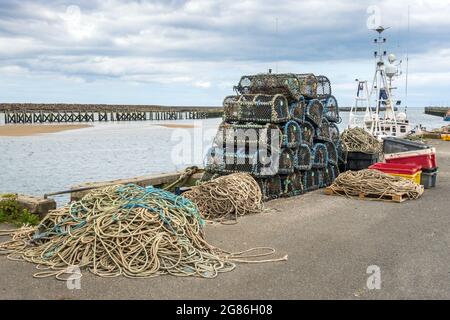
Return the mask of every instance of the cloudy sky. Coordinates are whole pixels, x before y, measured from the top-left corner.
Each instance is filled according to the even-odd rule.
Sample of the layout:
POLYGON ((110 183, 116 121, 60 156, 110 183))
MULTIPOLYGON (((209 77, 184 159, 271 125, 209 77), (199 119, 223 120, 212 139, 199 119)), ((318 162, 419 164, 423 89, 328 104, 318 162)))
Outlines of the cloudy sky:
MULTIPOLYGON (((331 79, 334 93, 342 106, 352 104, 355 88, 355 78, 371 79, 373 70, 374 32, 367 29, 367 22, 374 21, 371 13, 380 13, 381 23, 392 28, 386 34, 389 41, 388 50, 396 53, 399 59, 405 59, 407 48, 410 54, 409 93, 409 106, 422 106, 432 104, 450 104, 450 0, 394 0, 372 1, 337 0, 243 0, 238 1, 216 0, 149 0, 145 1, 93 0, 68 1, 60 0, 31 1, 25 0, 0 0, 0 102, 126 103, 131 104, 198 105, 221 105, 224 96, 232 93, 232 88, 243 74, 263 72, 270 68, 282 72, 325 74, 331 79), (407 20, 408 4, 410 8, 410 39, 408 43, 407 20)), ((397 81, 399 98, 404 100, 405 80, 403 76, 397 81)))

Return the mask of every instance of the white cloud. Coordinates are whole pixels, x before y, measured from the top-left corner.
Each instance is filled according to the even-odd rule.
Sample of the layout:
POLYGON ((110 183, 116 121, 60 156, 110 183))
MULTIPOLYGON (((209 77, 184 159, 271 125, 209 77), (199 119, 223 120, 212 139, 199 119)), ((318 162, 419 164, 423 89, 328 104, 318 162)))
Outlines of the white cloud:
POLYGON ((200 88, 204 88, 204 89, 212 87, 211 86, 211 82, 207 81, 198 81, 193 83, 194 86, 200 88))
MULTIPOLYGON (((95 84, 120 83, 124 85, 142 83, 148 88, 157 87, 155 94, 169 104, 177 91, 187 104, 195 104, 197 99, 208 104, 219 104, 225 94, 229 94, 241 75, 265 71, 278 65, 279 72, 311 72, 325 74, 333 81, 333 89, 342 104, 350 104, 354 91, 354 78, 371 78, 373 66, 371 41, 374 35, 366 29, 366 8, 374 1, 333 0, 235 1, 218 0, 128 1, 111 0, 101 1, 71 1, 69 6, 62 1, 1 1, 0 21, 0 80, 5 81, 13 77, 35 77, 39 79, 65 79, 69 82, 95 84), (278 33, 275 32, 275 18, 278 18, 278 33), (166 93, 160 86, 168 88, 166 93)), ((392 27, 388 35, 391 41, 390 48, 402 57, 405 50, 406 8, 410 3, 412 35, 410 48, 411 56, 411 87, 429 93, 430 99, 437 93, 432 88, 434 74, 442 86, 450 83, 446 72, 450 67, 450 50, 447 46, 450 8, 450 1, 412 0, 383 0, 377 2, 381 9, 383 22, 392 27)), ((69 100, 73 98, 70 86, 54 89, 65 93, 69 100)), ((118 90, 97 95, 99 99, 107 95, 126 95, 118 90)))

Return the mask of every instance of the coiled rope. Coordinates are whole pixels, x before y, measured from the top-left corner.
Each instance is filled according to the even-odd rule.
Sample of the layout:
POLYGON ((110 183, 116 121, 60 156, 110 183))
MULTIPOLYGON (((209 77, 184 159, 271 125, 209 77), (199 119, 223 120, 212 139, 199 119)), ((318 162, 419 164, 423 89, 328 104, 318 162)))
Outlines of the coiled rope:
POLYGON ((373 195, 379 195, 379 199, 385 196, 405 195, 410 199, 418 199, 424 192, 423 186, 418 185, 414 181, 401 177, 389 175, 377 170, 365 169, 366 170, 354 171, 346 171, 338 176, 330 187, 334 191, 338 194, 344 193, 346 196, 350 197, 359 196, 361 193, 373 195))
POLYGON ((261 212, 263 208, 261 190, 255 179, 249 173, 236 173, 217 178, 213 180, 194 187, 190 190, 184 193, 183 196, 189 199, 196 204, 200 212, 205 219, 215 221, 222 221, 228 217, 233 216, 235 220, 242 215, 261 212))
POLYGON ((37 227, 23 227, 17 230, 3 231, 0 235, 10 234, 11 240, 0 244, 0 254, 7 254, 9 259, 35 263, 40 271, 33 276, 38 278, 54 276, 61 281, 69 266, 85 267, 91 272, 102 277, 116 277, 121 275, 132 278, 146 278, 166 274, 178 276, 195 276, 214 279, 219 273, 233 270, 236 262, 258 263, 287 260, 287 256, 280 259, 260 260, 251 259, 270 255, 276 251, 271 248, 261 247, 235 253, 230 253, 212 246, 205 241, 203 230, 204 221, 201 217, 196 206, 189 200, 166 191, 150 187, 145 188, 134 185, 119 185, 93 190, 79 201, 70 203, 64 207, 50 212, 37 227))
POLYGON ((345 145, 348 152, 359 152, 371 154, 378 154, 382 153, 382 144, 372 135, 362 128, 356 128, 346 129, 341 135, 341 140, 345 145))

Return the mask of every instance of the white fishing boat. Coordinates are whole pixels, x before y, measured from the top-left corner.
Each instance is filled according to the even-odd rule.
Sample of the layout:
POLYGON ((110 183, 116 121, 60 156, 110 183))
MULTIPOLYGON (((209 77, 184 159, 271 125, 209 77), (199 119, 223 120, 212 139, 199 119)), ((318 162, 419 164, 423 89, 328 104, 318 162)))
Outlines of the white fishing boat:
POLYGON ((396 110, 400 109, 401 101, 394 98, 393 91, 397 88, 393 86, 393 80, 399 77, 401 74, 400 66, 402 61, 398 61, 394 54, 388 54, 383 47, 387 40, 383 35, 385 28, 381 26, 374 30, 379 34, 374 42, 379 48, 374 54, 376 64, 374 78, 369 90, 367 81, 357 80, 358 84, 357 93, 355 98, 355 102, 350 111, 349 118, 349 128, 358 127, 363 128, 373 135, 380 139, 384 137, 403 137, 413 132, 413 127, 407 118, 406 107, 402 113, 396 110))

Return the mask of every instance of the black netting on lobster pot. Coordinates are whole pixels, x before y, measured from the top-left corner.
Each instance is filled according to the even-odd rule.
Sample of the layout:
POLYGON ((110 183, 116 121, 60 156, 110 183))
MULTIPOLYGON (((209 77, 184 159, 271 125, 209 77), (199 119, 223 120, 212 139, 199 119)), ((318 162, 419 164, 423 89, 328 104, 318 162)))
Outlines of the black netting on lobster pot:
POLYGON ((294 172, 294 155, 293 151, 288 148, 282 148, 280 151, 279 158, 279 162, 278 173, 281 174, 290 174, 294 172))
POLYGON ((295 168, 298 170, 310 170, 312 167, 312 153, 310 148, 307 144, 303 144, 299 146, 299 147, 296 151, 295 168))
MULTIPOLYGON (((242 94, 239 98, 237 104, 238 102, 239 107, 238 116, 238 120, 251 121, 256 121, 257 116, 254 99, 255 100, 256 95, 252 94, 242 94)), ((267 114, 263 114, 259 115, 262 117, 266 116, 265 117, 270 119, 271 113, 269 112, 267 114)))
POLYGON ((331 141, 337 145, 340 139, 340 134, 338 126, 334 123, 329 123, 329 134, 331 141))
POLYGON ((320 100, 314 99, 313 99, 309 101, 307 106, 305 115, 306 119, 311 121, 314 125, 318 127, 320 126, 322 122, 323 112, 323 106, 320 100))
POLYGON ((256 152, 254 159, 252 173, 255 176, 260 177, 264 177, 273 176, 279 173, 279 168, 280 164, 279 159, 279 155, 280 151, 277 149, 273 151, 261 149, 256 152))
POLYGON ((330 164, 337 165, 338 163, 338 155, 336 146, 331 142, 326 142, 324 143, 327 149, 328 161, 330 164))
POLYGON ((338 103, 335 97, 331 96, 326 99, 323 100, 324 110, 324 117, 331 122, 335 122, 339 123, 341 120, 339 113, 338 103))
POLYGON ((328 165, 323 171, 323 186, 326 187, 331 185, 334 179, 332 177, 332 170, 331 165, 328 165))
POLYGON ((265 147, 269 150, 279 150, 281 147, 284 139, 282 130, 278 126, 274 124, 267 124, 261 127, 257 126, 253 127, 256 128, 258 132, 258 137, 259 145, 258 143, 259 148, 265 147))
POLYGON ((230 153, 225 153, 224 158, 224 168, 222 172, 232 173, 239 172, 244 172, 249 173, 257 177, 261 177, 272 176, 278 172, 277 162, 272 160, 270 152, 266 150, 259 150, 250 154, 247 148, 239 148, 234 154, 230 153))
POLYGON ((302 96, 300 100, 295 102, 291 103, 289 110, 291 118, 298 122, 302 122, 305 120, 306 106, 306 102, 303 96, 302 96))
POLYGON ((295 195, 302 194, 304 191, 303 181, 303 177, 301 173, 300 172, 296 172, 291 175, 292 179, 293 191, 293 195, 295 195))
POLYGON ((240 96, 229 96, 224 99, 223 105, 224 109, 224 113, 223 117, 224 121, 238 121, 240 107, 239 106, 239 102, 240 96))
POLYGON ((280 197, 282 193, 282 185, 281 180, 279 176, 272 176, 274 177, 266 178, 257 178, 257 181, 261 189, 263 196, 264 201, 268 201, 274 199, 276 199, 280 197))
POLYGON ((325 145, 321 143, 318 143, 314 145, 312 152, 313 161, 312 166, 314 168, 322 168, 326 166, 328 162, 328 158, 327 149, 325 145))
POLYGON ((339 163, 346 164, 347 162, 347 157, 348 153, 346 145, 341 141, 339 141, 337 145, 336 144, 337 150, 339 163))
POLYGON ((231 124, 225 122, 220 125, 214 141, 214 143, 225 148, 226 152, 233 152, 240 148, 245 147, 248 151, 249 154, 263 148, 271 149, 272 148, 279 149, 283 141, 283 132, 274 124, 264 124, 266 125, 252 123, 240 124, 235 123, 231 124))
POLYGON ((204 164, 205 170, 210 172, 212 173, 223 172, 225 168, 225 162, 223 149, 220 147, 214 146, 216 147, 211 147, 207 152, 204 160, 204 164))
POLYGON ((298 173, 294 173, 289 175, 281 177, 282 189, 283 195, 286 196, 295 196, 303 193, 303 185, 301 175, 298 173))
POLYGON ((305 172, 305 189, 306 191, 310 191, 317 190, 321 185, 322 175, 320 171, 316 169, 314 169, 305 172))
POLYGON ((332 182, 334 182, 334 180, 338 177, 340 173, 339 168, 337 165, 331 165, 331 174, 332 182))
POLYGON ((302 132, 300 127, 298 123, 295 121, 290 120, 286 123, 284 127, 284 134, 283 145, 290 148, 295 148, 301 144, 302 140, 301 135, 302 137, 302 132))
POLYGON ((243 147, 236 150, 235 156, 234 158, 234 162, 227 163, 227 159, 233 160, 233 157, 225 158, 226 165, 227 171, 234 172, 245 172, 253 174, 258 175, 257 168, 258 170, 258 151, 249 154, 246 148, 243 147))
POLYGON ((290 100, 298 101, 302 95, 299 80, 295 74, 273 74, 261 74, 242 77, 239 83, 235 88, 239 93, 244 94, 250 93, 255 94, 261 93, 268 94, 281 94, 290 100))
POLYGON ((317 94, 318 80, 314 74, 296 74, 297 78, 299 82, 301 90, 301 94, 305 97, 311 99, 317 98, 317 94))
MULTIPOLYGON (((279 123, 287 120, 290 118, 288 101, 287 100, 285 96, 278 94, 274 96, 273 97, 271 102, 272 106, 272 115, 271 122, 279 123)), ((257 96, 255 101, 258 106, 260 96, 257 96)))
POLYGON ((331 141, 330 132, 330 125, 329 121, 324 118, 323 117, 320 127, 316 128, 316 139, 323 141, 331 141))
POLYGON ((312 124, 307 121, 303 121, 305 122, 300 123, 300 127, 302 132, 302 143, 309 145, 311 147, 313 146, 315 133, 315 129, 312 124))
POLYGON ((318 169, 313 169, 314 174, 313 178, 314 184, 318 188, 323 188, 324 186, 324 176, 325 168, 322 168, 318 169))
POLYGON ((331 85, 330 81, 326 76, 320 75, 321 76, 317 76, 317 84, 318 82, 317 89, 317 98, 323 100, 321 99, 326 99, 330 97, 332 92, 331 89, 331 85))
POLYGON ((289 114, 288 103, 285 97, 279 94, 275 95, 255 94, 257 95, 243 95, 239 102, 240 106, 239 120, 242 121, 263 122, 265 123, 269 122, 276 123, 283 122, 289 119, 289 114), (253 97, 251 101, 248 100, 249 97, 253 97))

